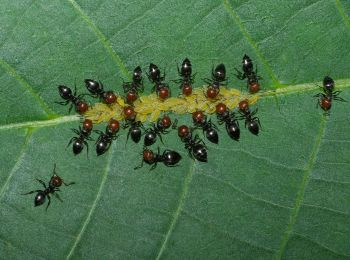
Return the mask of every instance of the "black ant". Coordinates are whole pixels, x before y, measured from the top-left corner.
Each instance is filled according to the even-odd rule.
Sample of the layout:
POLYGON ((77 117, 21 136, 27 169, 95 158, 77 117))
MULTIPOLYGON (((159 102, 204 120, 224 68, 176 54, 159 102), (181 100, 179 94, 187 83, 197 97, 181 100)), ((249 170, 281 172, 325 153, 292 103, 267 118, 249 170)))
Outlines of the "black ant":
POLYGON ((323 110, 327 112, 331 108, 332 104, 332 100, 343 101, 341 102, 345 102, 347 101, 338 96, 341 92, 342 91, 334 91, 334 87, 335 85, 334 81, 331 77, 327 76, 326 76, 323 81, 323 87, 319 87, 323 90, 324 93, 319 93, 313 96, 319 98, 317 105, 321 107, 323 110))
POLYGON ((178 74, 182 78, 174 81, 176 83, 181 83, 180 88, 182 91, 183 95, 187 96, 191 95, 192 91, 192 83, 193 85, 195 75, 192 75, 192 66, 190 60, 187 58, 185 58, 182 63, 181 67, 181 71, 177 65, 178 74))
POLYGON ((192 131, 190 131, 189 127, 185 125, 183 125, 178 128, 178 135, 185 144, 185 149, 187 149, 190 157, 193 159, 197 159, 199 161, 203 162, 207 162, 207 153, 205 143, 197 136, 199 135, 192 136, 192 131))
POLYGON ((153 90, 155 90, 159 98, 163 100, 169 97, 170 93, 170 91, 168 85, 163 82, 165 79, 165 72, 163 76, 162 77, 159 69, 155 64, 151 63, 149 67, 149 74, 147 74, 148 77, 151 82, 155 84, 154 85, 153 90))
POLYGON ((86 79, 84 80, 87 90, 91 93, 93 97, 99 97, 101 101, 102 101, 107 104, 111 104, 115 102, 117 99, 117 98, 113 91, 104 91, 104 88, 102 83, 91 79, 86 79))
POLYGON ((241 80, 247 79, 247 86, 249 90, 250 93, 255 93, 259 91, 260 89, 260 85, 258 81, 262 79, 257 73, 257 66, 255 72, 253 69, 253 63, 251 59, 245 54, 242 61, 243 66, 242 67, 243 73, 237 69, 235 68, 238 74, 237 73, 236 77, 241 80))
POLYGON ((127 82, 123 83, 123 87, 124 91, 127 95, 126 99, 129 104, 133 103, 138 97, 138 92, 143 92, 144 88, 142 76, 142 71, 140 67, 141 66, 138 66, 134 69, 133 74, 132 82, 127 82))
POLYGON ((239 103, 239 112, 242 116, 241 115, 241 119, 245 119, 245 127, 248 127, 248 129, 252 134, 257 135, 259 134, 259 126, 261 127, 260 121, 258 117, 254 116, 258 111, 257 107, 252 113, 249 107, 248 102, 247 100, 244 100, 239 103))
POLYGON ((233 112, 228 111, 226 105, 222 103, 220 103, 216 105, 216 111, 219 125, 225 123, 227 133, 233 140, 238 141, 240 137, 240 129, 239 125, 238 120, 235 116, 235 113, 233 112))
POLYGON ((99 157, 101 155, 108 151, 111 145, 112 141, 116 139, 117 138, 116 134, 119 130, 119 123, 117 120, 111 119, 109 122, 109 123, 106 128, 105 133, 101 131, 97 130, 95 130, 99 135, 99 136, 96 142, 96 152, 99 157))
POLYGON ((215 71, 212 67, 211 79, 207 78, 204 79, 204 82, 208 84, 209 84, 209 86, 207 90, 206 96, 210 98, 215 98, 219 92, 220 90, 220 86, 225 85, 227 84, 226 73, 225 65, 223 64, 219 64, 215 69, 215 71))
POLYGON ((162 118, 158 119, 156 124, 153 123, 153 127, 150 128, 146 130, 145 136, 144 139, 144 144, 145 146, 149 146, 155 143, 158 135, 160 139, 163 143, 161 134, 166 134, 168 133, 167 129, 171 126, 172 123, 171 120, 169 116, 165 116, 162 118))
POLYGON ((127 136, 127 142, 129 138, 131 135, 131 139, 136 143, 138 143, 139 142, 141 138, 142 132, 141 127, 143 130, 143 123, 142 125, 141 121, 136 121, 135 118, 137 117, 131 117, 130 119, 126 119, 126 123, 123 127, 124 129, 129 127, 128 133, 127 136))
POLYGON ((66 105, 69 103, 71 103, 69 110, 70 113, 73 106, 74 105, 75 106, 75 110, 80 114, 81 114, 85 113, 88 109, 88 104, 82 99, 82 95, 80 95, 76 96, 76 86, 73 94, 72 91, 69 87, 63 85, 59 85, 58 88, 60 96, 66 101, 58 102, 54 102, 61 105, 66 105))
POLYGON ((205 132, 206 138, 211 142, 217 144, 218 142, 218 136, 217 129, 216 125, 211 122, 211 120, 207 120, 206 116, 204 115, 202 111, 197 111, 192 113, 192 116, 195 127, 200 128, 205 132))
POLYGON ((85 144, 88 153, 88 142, 87 144, 86 140, 92 140, 90 136, 93 126, 92 121, 89 119, 85 119, 83 123, 83 127, 81 128, 79 125, 79 130, 75 129, 73 129, 71 130, 79 136, 75 137, 71 138, 71 139, 68 144, 67 147, 73 142, 73 152, 75 155, 80 154, 83 149, 85 144))
POLYGON ((48 203, 46 207, 46 211, 50 205, 51 201, 50 193, 51 194, 53 194, 58 199, 62 202, 63 202, 59 195, 60 194, 54 193, 62 190, 58 189, 63 183, 66 187, 67 186, 74 184, 74 182, 68 183, 68 184, 64 182, 62 178, 58 176, 55 170, 56 168, 56 164, 54 164, 53 175, 50 180, 47 187, 45 183, 41 180, 39 179, 35 179, 39 182, 44 186, 44 190, 37 190, 31 191, 27 193, 22 194, 22 195, 26 195, 34 193, 37 193, 35 197, 34 204, 35 207, 41 205, 45 203, 46 197, 48 198, 48 203))
POLYGON ((141 165, 134 168, 135 170, 140 168, 143 166, 143 162, 144 162, 152 166, 150 170, 152 170, 156 168, 158 162, 163 162, 165 166, 170 167, 178 166, 176 164, 182 159, 181 155, 178 152, 170 150, 164 150, 163 154, 160 154, 160 150, 158 146, 158 151, 156 155, 153 151, 152 151, 146 148, 144 148, 143 153, 143 158, 141 164, 141 165))

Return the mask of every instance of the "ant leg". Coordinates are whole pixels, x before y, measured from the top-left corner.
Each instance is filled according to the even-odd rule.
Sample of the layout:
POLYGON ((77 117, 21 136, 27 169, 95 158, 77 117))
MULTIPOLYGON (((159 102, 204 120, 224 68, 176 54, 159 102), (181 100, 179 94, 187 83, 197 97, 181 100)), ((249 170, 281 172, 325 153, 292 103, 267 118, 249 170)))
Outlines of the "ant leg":
POLYGON ((344 102, 348 102, 346 100, 340 97, 333 97, 333 99, 339 101, 344 102))
POLYGON ((160 133, 158 133, 158 135, 162 144, 164 144, 164 141, 163 143, 162 137, 160 133))
POLYGON ((75 182, 65 183, 62 179, 62 182, 65 186, 69 186, 75 184, 75 182))
POLYGON ((71 101, 68 100, 66 101, 54 102, 61 105, 66 105, 71 101))
POLYGON ((143 163, 144 161, 142 157, 142 161, 140 165, 134 168, 134 170, 136 170, 143 167, 143 163))
POLYGON ((72 143, 72 142, 76 140, 77 138, 76 137, 72 137, 66 147, 66 150, 72 143))
POLYGON ((155 163, 153 164, 149 171, 151 171, 155 169, 157 165, 157 162, 153 162, 155 163))
POLYGON ((172 125, 172 129, 176 129, 177 127, 178 119, 175 119, 172 125))
POLYGON ((257 120, 258 123, 261 129, 262 129, 260 121, 261 120, 257 117, 253 118, 253 119, 257 120))
POLYGON ((87 151, 87 158, 89 158, 88 153, 89 155, 89 148, 88 143, 84 140, 83 142, 86 147, 87 151))
POLYGON ((56 163, 54 163, 54 165, 53 174, 57 174, 56 171, 56 163))
POLYGON ((48 205, 47 203, 46 212, 51 203, 51 197, 48 195, 50 194, 47 195, 48 201, 48 205))
POLYGON ((70 113, 73 107, 73 103, 72 102, 69 108, 69 113, 70 113))
POLYGON ((42 192, 42 190, 33 190, 35 191, 31 191, 27 193, 23 193, 20 195, 26 195, 34 193, 42 192))
POLYGON ((36 179, 37 181, 41 183, 44 187, 46 189, 47 188, 45 183, 41 180, 40 179, 36 179))
POLYGON ((240 71, 236 68, 234 68, 238 74, 236 74, 236 77, 240 80, 242 80, 246 78, 246 75, 240 71))
POLYGON ((63 201, 59 195, 60 194, 54 193, 55 197, 60 201, 63 202, 63 201))
POLYGON ((212 85, 212 80, 208 78, 205 78, 202 80, 206 83, 210 85, 211 83, 212 85))

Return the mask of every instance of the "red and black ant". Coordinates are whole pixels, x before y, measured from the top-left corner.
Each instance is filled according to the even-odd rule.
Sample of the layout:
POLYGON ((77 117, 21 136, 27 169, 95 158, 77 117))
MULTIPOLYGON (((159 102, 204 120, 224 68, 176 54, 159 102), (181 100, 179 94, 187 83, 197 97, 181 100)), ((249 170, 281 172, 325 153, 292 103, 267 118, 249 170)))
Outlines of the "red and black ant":
POLYGON ((181 139, 181 141, 185 143, 185 149, 187 149, 189 154, 190 158, 195 159, 202 162, 207 162, 207 153, 205 143, 196 134, 193 139, 192 133, 192 129, 191 131, 188 126, 184 125, 181 125, 178 129, 178 135, 181 139))
POLYGON ((242 67, 243 73, 237 69, 235 68, 238 74, 237 73, 236 77, 241 80, 247 79, 247 86, 249 90, 250 93, 255 93, 259 91, 260 89, 260 85, 258 81, 262 79, 257 73, 257 66, 255 72, 253 69, 253 63, 251 59, 245 54, 242 61, 243 66, 242 67))
POLYGON ((139 65, 134 69, 133 74, 132 82, 124 82, 123 84, 124 94, 125 92, 127 96, 126 97, 127 103, 131 104, 138 98, 138 94, 139 92, 143 92, 144 88, 142 75, 142 71, 139 65))
POLYGON ((254 115, 258 112, 258 109, 257 108, 253 111, 250 110, 249 105, 247 100, 244 100, 239 103, 239 112, 242 116, 241 115, 241 119, 245 119, 245 125, 252 134, 257 135, 259 134, 259 125, 261 128, 260 119, 254 115))
POLYGON ((331 108, 332 104, 332 100, 343 101, 341 102, 346 102, 346 100, 338 96, 341 92, 342 91, 334 91, 334 87, 335 85, 334 81, 331 77, 327 76, 326 76, 323 81, 323 87, 319 87, 323 90, 324 93, 319 93, 313 96, 319 98, 318 103, 317 101, 317 106, 320 106, 323 110, 327 112, 331 108))
POLYGON ((101 131, 97 130, 95 130, 99 135, 99 136, 96 142, 96 152, 99 157, 101 155, 108 151, 111 145, 112 141, 116 139, 117 138, 116 134, 119 130, 119 121, 113 119, 112 118, 106 128, 105 133, 101 131))
POLYGON ((135 167, 134 170, 138 169, 142 167, 144 162, 152 166, 150 170, 156 169, 157 163, 161 162, 165 164, 164 165, 168 167, 172 167, 177 166, 176 164, 182 159, 181 155, 178 152, 170 150, 165 150, 161 155, 160 150, 158 146, 158 150, 157 154, 156 154, 152 151, 146 148, 144 148, 143 153, 143 158, 140 166, 135 167))
POLYGON ((41 205, 45 203, 46 197, 48 198, 48 203, 46 207, 46 211, 50 205, 51 201, 51 199, 50 194, 55 195, 56 198, 63 202, 59 195, 60 194, 54 193, 61 191, 59 188, 63 183, 65 186, 68 186, 76 183, 73 182, 69 183, 65 183, 62 178, 58 176, 55 170, 56 168, 56 164, 54 164, 53 175, 50 180, 47 187, 45 183, 41 180, 39 179, 35 179, 43 185, 44 189, 45 190, 37 190, 31 191, 27 193, 22 194, 22 195, 26 195, 34 193, 37 193, 35 197, 34 204, 35 207, 41 205))
POLYGON ((181 71, 177 65, 178 74, 182 78, 174 81, 176 83, 180 83, 180 89, 182 89, 182 91, 183 95, 188 96, 192 94, 192 83, 193 85, 195 75, 192 75, 192 66, 190 60, 187 58, 185 58, 182 63, 181 67, 181 71))
POLYGON ((78 135, 78 136, 71 138, 71 139, 68 144, 67 147, 73 142, 73 152, 75 155, 79 154, 83 150, 84 146, 85 145, 87 149, 87 154, 88 152, 88 142, 87 144, 86 140, 92 140, 90 136, 93 126, 92 121, 89 119, 85 119, 83 123, 83 127, 79 126, 79 130, 75 129, 71 129, 72 131, 78 135))
POLYGON ((169 97, 170 95, 170 91, 169 87, 166 83, 162 82, 165 80, 165 72, 163 76, 162 77, 159 69, 155 64, 151 63, 149 67, 149 74, 147 74, 148 77, 151 82, 154 83, 153 91, 155 90, 159 98, 163 100, 169 97))
POLYGON ((214 69, 216 70, 212 69, 211 78, 212 79, 206 78, 205 77, 204 82, 208 84, 209 84, 206 95, 209 98, 214 98, 218 95, 220 90, 220 86, 225 85, 227 84, 226 73, 225 65, 224 64, 220 64, 214 69))
POLYGON ((123 127, 124 129, 129 127, 129 129, 127 135, 127 142, 130 136, 135 143, 137 143, 140 141, 142 133, 142 130, 140 129, 144 129, 143 124, 142 125, 141 121, 136 121, 134 116, 130 119, 126 119, 126 122, 124 126, 123 127))
POLYGON ((104 88, 102 83, 91 79, 86 79, 84 80, 87 90, 91 93, 93 97, 99 97, 101 101, 102 101, 107 104, 111 104, 115 102, 117 99, 117 98, 113 91, 104 91, 104 88))
POLYGON ((225 123, 226 130, 231 139, 238 141, 240 137, 240 129, 239 124, 234 112, 232 111, 233 112, 228 111, 226 105, 222 103, 220 103, 216 105, 216 112, 218 120, 218 122, 220 125, 224 123, 225 123))
POLYGON ((149 146, 155 143, 157 139, 157 137, 158 135, 160 139, 162 143, 163 142, 161 134, 166 134, 170 131, 167 131, 167 130, 172 124, 171 120, 169 116, 166 115, 161 118, 158 119, 156 124, 153 123, 153 127, 150 128, 146 130, 144 140, 144 144, 145 146, 149 146))
POLYGON ((216 125, 211 122, 211 120, 207 120, 207 118, 202 111, 197 111, 192 113, 192 116, 195 128, 201 128, 205 134, 206 138, 211 142, 217 144, 218 142, 218 136, 217 129, 216 125))
POLYGON ((60 86, 58 88, 60 96, 66 101, 58 102, 54 102, 61 105, 66 105, 70 103, 71 103, 70 108, 69 106, 69 111, 70 113, 73 106, 74 105, 75 106, 75 110, 80 114, 81 114, 85 113, 88 109, 88 104, 82 99, 82 95, 80 95, 76 96, 76 86, 73 94, 72 91, 69 87, 62 85, 58 85, 60 86))

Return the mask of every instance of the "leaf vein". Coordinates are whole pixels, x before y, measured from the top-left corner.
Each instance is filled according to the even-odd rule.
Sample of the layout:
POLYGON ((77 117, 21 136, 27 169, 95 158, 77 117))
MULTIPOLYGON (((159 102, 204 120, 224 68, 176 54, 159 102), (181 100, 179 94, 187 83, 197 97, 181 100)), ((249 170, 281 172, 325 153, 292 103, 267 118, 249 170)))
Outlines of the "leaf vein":
POLYGON ((123 61, 122 60, 113 48, 112 49, 111 43, 107 38, 88 16, 80 6, 75 0, 68 0, 72 5, 79 15, 86 23, 90 29, 94 32, 98 39, 102 44, 107 51, 111 56, 111 57, 120 69, 122 73, 126 78, 130 79, 131 77, 123 61))
POLYGON ((220 230, 218 225, 214 223, 211 223, 207 222, 200 218, 196 216, 191 215, 191 214, 184 210, 183 211, 184 215, 185 215, 197 221, 206 227, 213 230, 219 234, 224 234, 222 235, 228 236, 232 239, 237 241, 248 245, 255 248, 261 249, 268 252, 273 253, 275 253, 275 250, 270 248, 264 247, 260 245, 253 244, 252 242, 239 238, 233 234, 229 232, 221 230, 220 230))
POLYGON ((318 245, 320 247, 325 249, 330 252, 339 256, 341 256, 350 257, 350 255, 344 254, 337 252, 326 246, 318 242, 317 242, 306 236, 296 232, 294 232, 295 235, 300 237, 311 242, 312 243, 318 245))
POLYGON ((22 76, 18 74, 15 68, 14 68, 4 60, 0 58, 0 65, 8 75, 12 77, 22 85, 33 97, 36 100, 43 111, 47 116, 52 115, 50 116, 55 115, 55 114, 44 101, 34 90, 34 89, 22 76))
POLYGON ((219 179, 211 175, 205 174, 203 173, 199 176, 204 176, 211 179, 216 181, 222 184, 224 184, 230 187, 234 190, 244 195, 254 201, 261 202, 265 204, 272 205, 270 206, 281 208, 290 210, 291 209, 290 207, 281 205, 261 198, 259 198, 251 194, 246 192, 247 191, 242 190, 236 186, 230 183, 219 179))
POLYGON ((350 19, 346 14, 343 6, 339 0, 335 0, 336 7, 338 11, 343 19, 346 26, 350 29, 350 19))
POLYGON ((289 240, 291 235, 299 213, 299 211, 303 202, 305 193, 306 192, 306 188, 309 182, 312 170, 317 160, 317 155, 321 146, 322 140, 325 134, 326 124, 326 116, 321 117, 320 129, 319 133, 315 140, 315 144, 311 152, 309 161, 307 162, 304 175, 298 191, 295 203, 291 213, 290 219, 285 232, 281 240, 280 247, 276 255, 276 259, 281 259, 286 249, 289 240))
POLYGON ((187 175, 184 180, 183 185, 183 189, 179 198, 178 205, 175 212, 174 211, 173 217, 167 232, 155 260, 159 260, 164 252, 166 248, 167 244, 174 229, 181 213, 183 209, 184 202, 186 198, 188 191, 190 185, 193 177, 193 175, 195 168, 195 161, 193 161, 191 165, 191 167, 187 175))
POLYGON ((2 200, 5 194, 5 192, 10 182, 10 181, 14 175, 15 172, 17 171, 21 164, 23 159, 26 154, 26 150, 27 150, 30 139, 33 133, 33 129, 28 129, 26 134, 24 142, 20 152, 20 154, 17 160, 4 184, 0 191, 0 201, 2 200))
POLYGON ((256 52, 258 56, 264 65, 266 70, 267 71, 276 87, 280 86, 281 84, 267 61, 252 38, 243 24, 243 23, 237 13, 229 2, 229 0, 224 0, 224 5, 229 14, 231 15, 236 24, 237 24, 243 35, 247 40, 248 42, 256 52))
POLYGON ((104 172, 96 197, 85 220, 77 236, 75 241, 70 250, 66 258, 66 259, 70 259, 73 255, 75 250, 81 239, 87 227, 91 220, 92 215, 94 212, 98 202, 101 196, 103 188, 106 182, 110 169, 110 165, 112 160, 112 156, 114 148, 114 145, 112 145, 109 152, 108 159, 104 172))

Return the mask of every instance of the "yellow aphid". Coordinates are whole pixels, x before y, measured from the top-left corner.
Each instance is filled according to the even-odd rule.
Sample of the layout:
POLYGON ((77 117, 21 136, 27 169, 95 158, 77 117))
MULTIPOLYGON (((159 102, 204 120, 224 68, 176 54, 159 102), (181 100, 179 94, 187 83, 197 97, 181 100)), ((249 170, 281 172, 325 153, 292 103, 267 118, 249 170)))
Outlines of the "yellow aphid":
MULTIPOLYGON (((255 104, 258 100, 258 95, 251 95, 243 93, 236 89, 230 88, 220 87, 220 92, 216 99, 208 99, 205 94, 207 87, 195 88, 190 96, 173 97, 163 100, 159 99, 157 95, 154 93, 147 96, 142 96, 134 102, 134 109, 137 114, 136 119, 142 122, 149 121, 154 122, 161 116, 162 112, 172 112, 178 114, 183 114, 192 113, 196 111, 202 111, 208 114, 215 113, 216 105, 221 102, 225 104, 229 109, 233 109, 238 106, 239 102, 244 99, 248 100, 249 105, 255 104)), ((125 102, 123 98, 118 96, 117 102, 111 105, 107 105, 102 103, 97 103, 85 113, 85 117, 92 120, 96 124, 103 122, 107 122, 112 118, 123 121, 124 117, 123 107, 128 106, 125 102)))

